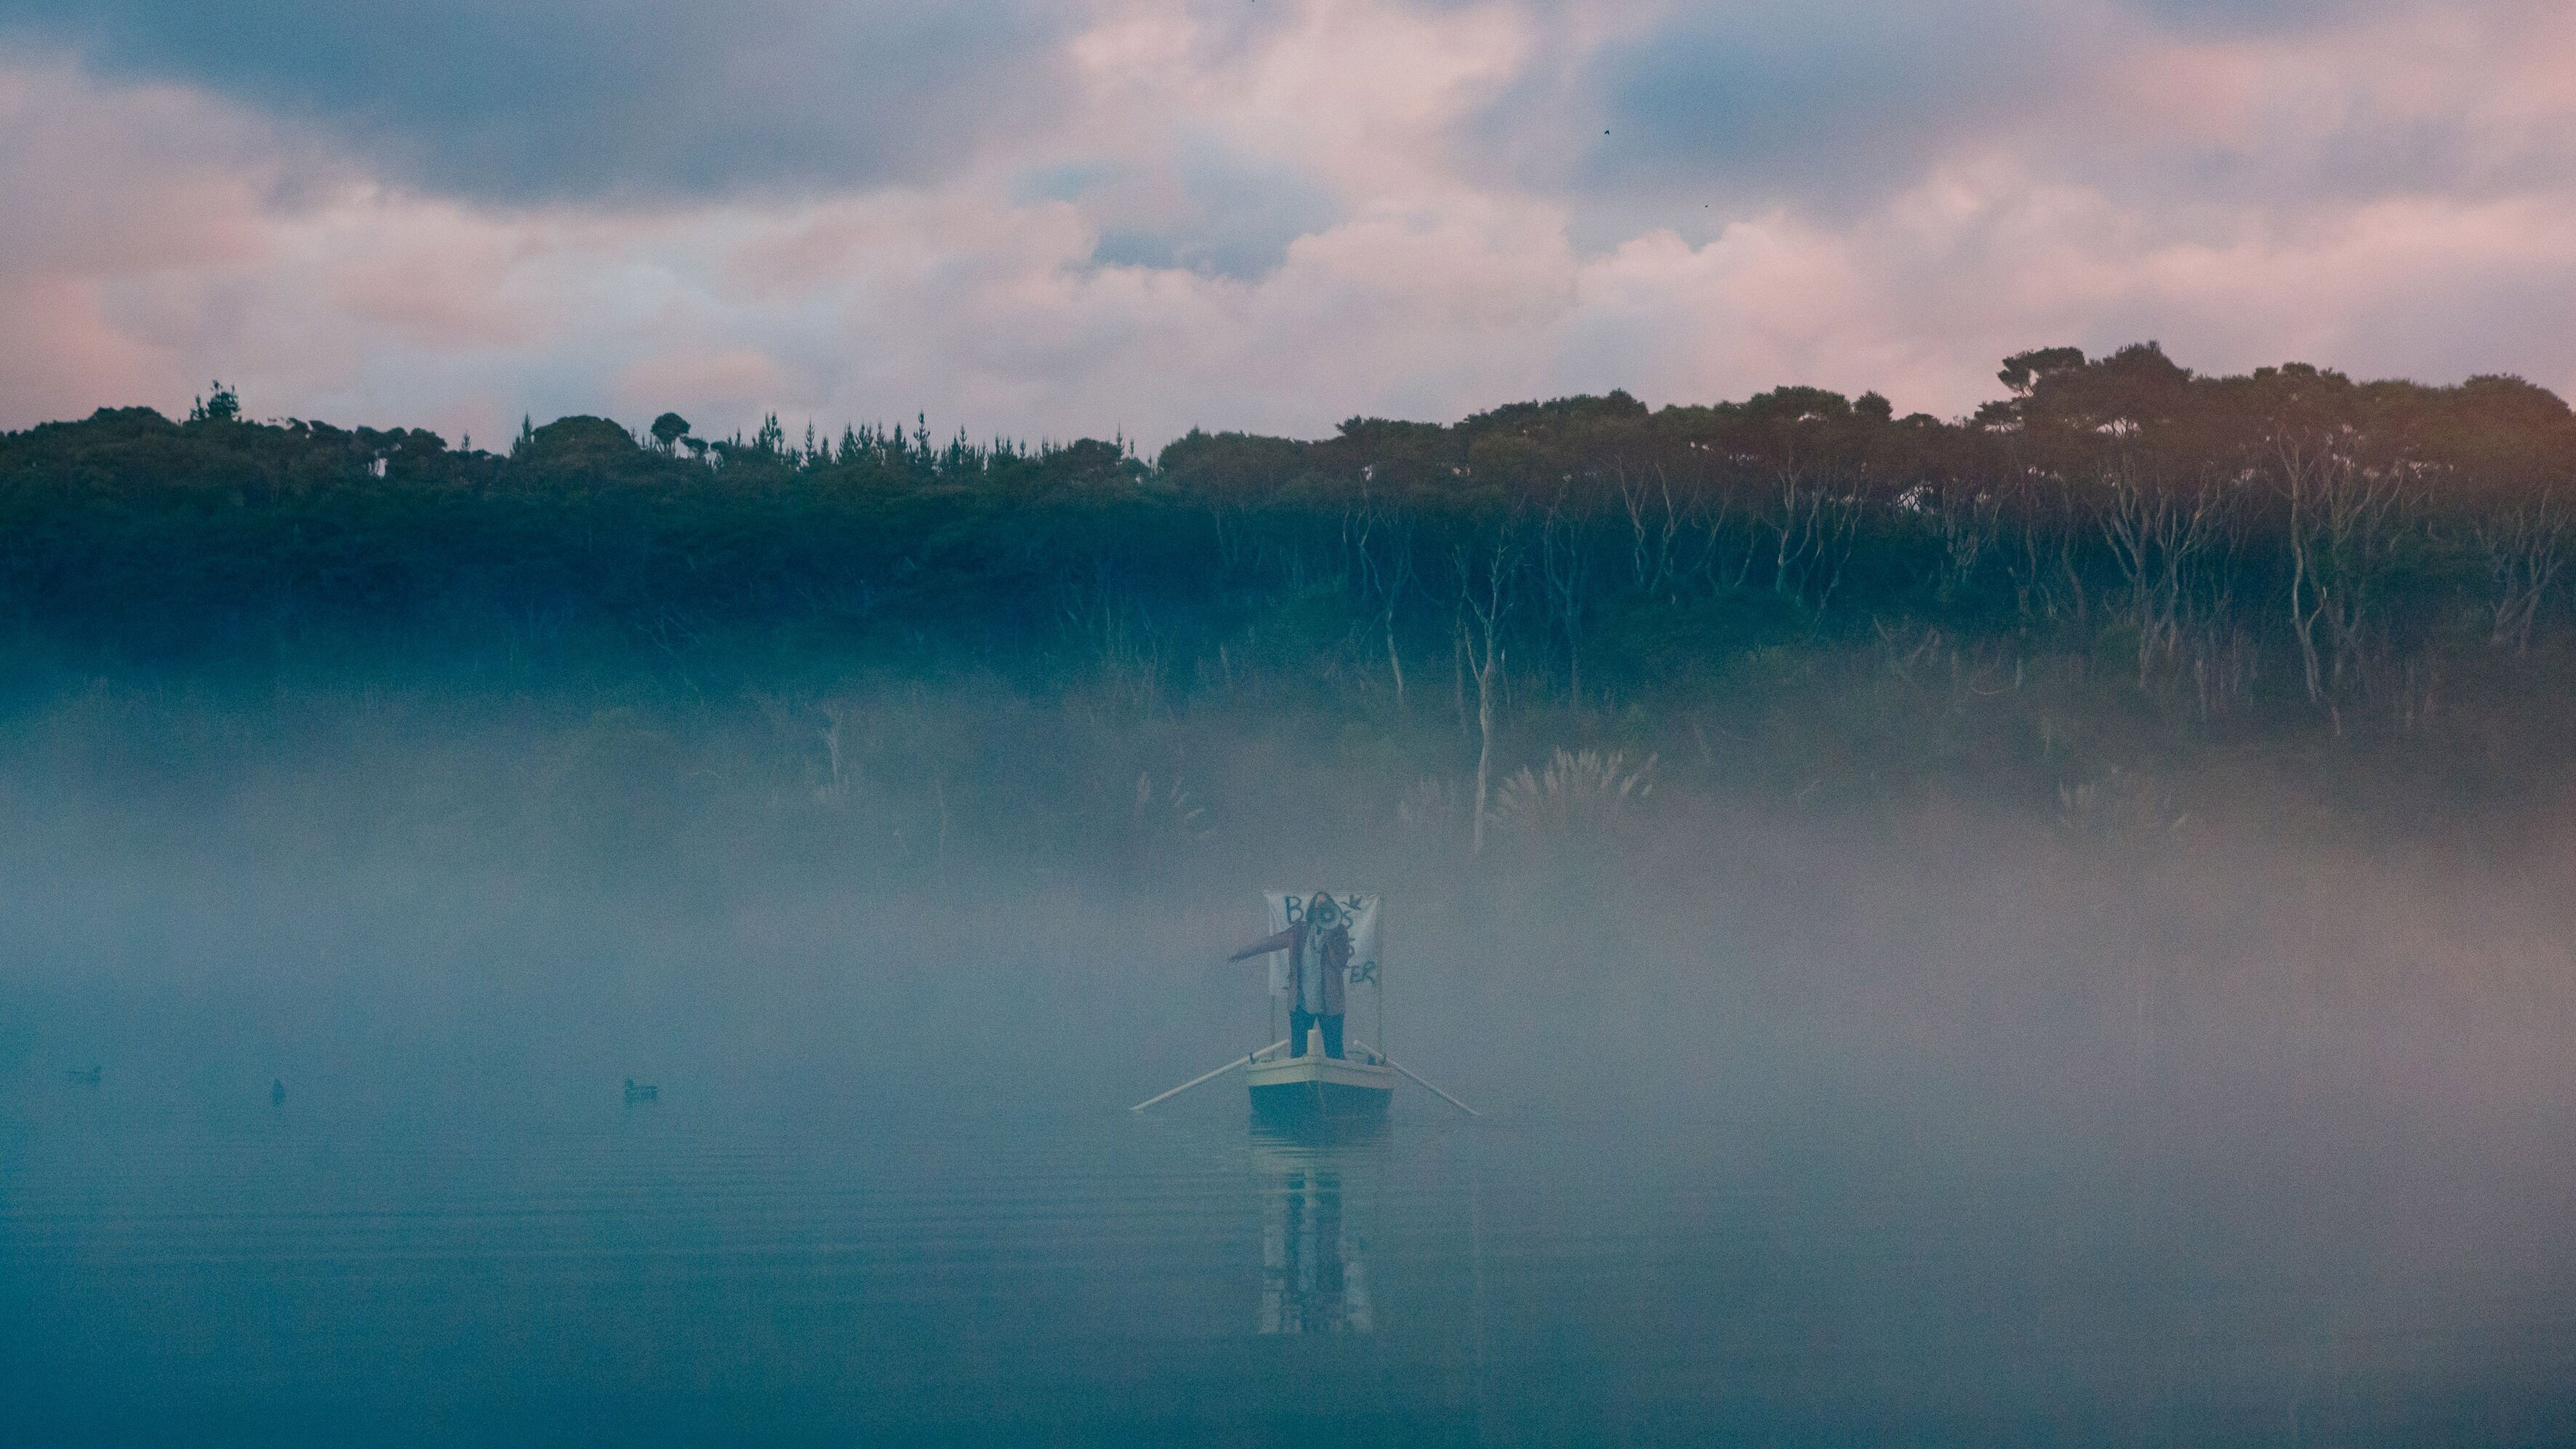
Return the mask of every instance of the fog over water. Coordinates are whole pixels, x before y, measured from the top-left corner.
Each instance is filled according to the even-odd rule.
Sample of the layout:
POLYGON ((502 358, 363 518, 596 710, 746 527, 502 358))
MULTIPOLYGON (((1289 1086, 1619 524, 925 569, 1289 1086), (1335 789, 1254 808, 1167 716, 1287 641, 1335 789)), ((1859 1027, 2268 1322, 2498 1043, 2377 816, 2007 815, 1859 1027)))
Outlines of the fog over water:
MULTIPOLYGON (((618 1441, 1235 1437, 1270 1443, 1316 1427, 1444 1442, 1672 1441, 1700 1436, 2536 1440, 2576 1435, 2576 1249, 2570 1249, 2569 838, 2545 789, 2514 813, 2332 813, 2257 764, 2212 764, 2125 813, 1935 790, 1878 800, 1727 793, 1722 741, 1613 825, 1502 835, 1478 858, 1423 812, 1354 817, 1313 782, 1350 767, 1350 743, 1210 732, 1163 778, 1112 777, 1096 810, 1014 821, 1015 786, 813 765, 815 717, 802 709, 558 711, 528 700, 280 689, 237 695, 103 685, 20 707, 6 772, 0 1046, 0 1395, 41 1442, 618 1441), (1218 964, 1261 931, 1260 891, 1293 885, 1385 893, 1388 1021, 1360 994, 1353 1029, 1485 1112, 1471 1120, 1407 1086, 1385 1135, 1321 1147, 1247 1133, 1241 1082, 1225 1078, 1140 1117, 1126 1106, 1269 1039, 1258 964, 1218 964)), ((1024 713, 915 691, 854 704, 890 760, 906 719, 1004 758, 1048 738, 1024 713)))

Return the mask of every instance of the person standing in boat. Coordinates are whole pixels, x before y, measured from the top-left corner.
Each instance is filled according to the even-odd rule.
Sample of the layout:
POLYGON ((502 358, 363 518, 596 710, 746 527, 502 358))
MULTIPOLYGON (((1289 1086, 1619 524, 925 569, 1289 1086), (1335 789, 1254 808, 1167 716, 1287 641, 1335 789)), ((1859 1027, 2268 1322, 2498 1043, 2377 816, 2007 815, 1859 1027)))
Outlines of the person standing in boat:
POLYGON ((1353 952, 1349 921, 1328 893, 1316 892, 1288 928, 1238 951, 1228 958, 1230 963, 1279 951, 1289 952, 1293 995, 1290 1017, 1291 1056, 1305 1055, 1310 1029, 1320 1026, 1325 1056, 1337 1059, 1344 1057, 1345 978, 1353 952))

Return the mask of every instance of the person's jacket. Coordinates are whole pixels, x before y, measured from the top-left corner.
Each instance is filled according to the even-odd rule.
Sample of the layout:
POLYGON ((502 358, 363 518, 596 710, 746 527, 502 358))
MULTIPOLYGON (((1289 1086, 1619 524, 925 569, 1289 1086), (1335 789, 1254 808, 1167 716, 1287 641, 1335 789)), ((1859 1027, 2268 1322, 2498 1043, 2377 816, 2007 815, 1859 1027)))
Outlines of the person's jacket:
MULTIPOLYGON (((1323 978, 1323 1015, 1345 1014, 1345 982, 1353 949, 1348 930, 1336 928, 1326 937, 1323 978)), ((1310 925, 1302 921, 1286 929, 1240 950, 1227 958, 1230 963, 1283 950, 1289 952, 1292 1000, 1298 999, 1296 971, 1310 925)))

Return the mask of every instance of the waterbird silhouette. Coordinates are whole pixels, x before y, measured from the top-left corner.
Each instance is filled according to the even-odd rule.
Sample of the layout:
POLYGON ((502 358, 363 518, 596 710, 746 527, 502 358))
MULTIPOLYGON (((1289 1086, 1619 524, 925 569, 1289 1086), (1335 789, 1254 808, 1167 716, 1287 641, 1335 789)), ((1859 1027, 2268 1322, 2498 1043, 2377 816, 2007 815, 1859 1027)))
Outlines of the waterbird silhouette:
POLYGON ((98 1064, 85 1069, 72 1069, 67 1072, 67 1077, 70 1081, 90 1085, 97 1085, 101 1080, 102 1072, 98 1064))
POLYGON ((625 1100, 630 1103, 641 1101, 658 1101, 658 1086, 653 1084, 640 1085, 630 1078, 625 1080, 624 1087, 625 1100))

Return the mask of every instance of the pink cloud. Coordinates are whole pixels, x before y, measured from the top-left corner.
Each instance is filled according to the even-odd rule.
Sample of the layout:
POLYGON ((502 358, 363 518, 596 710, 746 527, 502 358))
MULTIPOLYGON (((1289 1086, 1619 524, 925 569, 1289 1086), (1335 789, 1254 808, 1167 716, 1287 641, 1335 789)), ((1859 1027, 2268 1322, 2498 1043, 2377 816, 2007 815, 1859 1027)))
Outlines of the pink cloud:
POLYGON ((2157 337, 2187 365, 2233 368, 2295 356, 2357 370, 2445 377, 2493 367, 2576 388, 2564 323, 2576 296, 2576 170, 2551 163, 2576 117, 2576 19, 2398 9, 2308 35, 2138 38, 2083 109, 2022 131, 1963 139, 1877 202, 1836 211, 1790 204, 1612 230, 1587 201, 1503 181, 1460 159, 1457 128, 1516 79, 1653 20, 1652 7, 1416 7, 1379 0, 1318 0, 1273 20, 1105 2, 1063 69, 1084 89, 1055 128, 982 151, 935 185, 633 208, 490 206, 390 189, 287 129, 181 88, 108 86, 56 61, 0 62, 0 287, 21 327, 0 365, 0 426, 135 400, 178 409, 215 374, 240 384, 251 411, 504 436, 525 412, 609 411, 632 423, 674 407, 714 434, 777 412, 794 424, 932 414, 937 427, 1061 437, 1121 429, 1152 444, 1193 424, 1319 433, 1353 412, 1445 418, 1526 396, 1623 386, 1655 402, 1708 400, 1789 381, 1888 393, 1900 407, 1956 414, 1993 393, 1996 358, 2027 345, 2157 337), (1186 167, 1240 163, 1302 178, 1336 206, 1241 275, 1098 260, 1114 227, 1187 224, 1186 167), (2314 170, 2361 126, 2428 126, 2460 169, 2370 186, 2173 188, 2190 157, 2240 154, 2253 169, 2314 170), (1032 168, 1098 161, 1099 183, 1072 196, 1020 194, 1032 168))
POLYGON ((190 385, 203 389, 200 360, 154 329, 132 327, 119 316, 118 291, 132 279, 176 275, 213 278, 258 265, 269 242, 264 213, 288 163, 266 129, 189 91, 161 86, 105 93, 60 61, 0 69, 0 186, 0 291, 12 320, 13 342, 0 356, 0 423, 26 423, 139 400, 168 403, 190 385))

